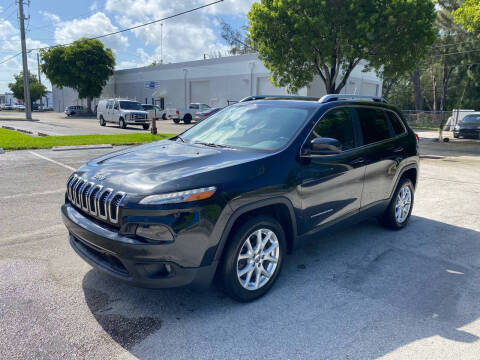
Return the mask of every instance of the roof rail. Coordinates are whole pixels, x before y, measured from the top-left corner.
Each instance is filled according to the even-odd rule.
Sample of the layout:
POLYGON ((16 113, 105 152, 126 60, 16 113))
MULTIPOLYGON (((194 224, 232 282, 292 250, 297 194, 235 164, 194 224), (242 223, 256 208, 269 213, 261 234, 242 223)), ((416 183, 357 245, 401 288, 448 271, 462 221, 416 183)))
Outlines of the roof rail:
POLYGON ((252 95, 247 97, 240 100, 239 102, 244 102, 256 100, 295 100, 314 101, 318 101, 319 98, 315 97, 304 96, 292 95, 252 95))
POLYGON ((385 98, 376 96, 367 96, 363 95, 347 94, 330 94, 324 96, 320 98, 319 103, 325 103, 333 101, 346 100, 350 99, 355 100, 361 100, 377 102, 387 103, 387 100, 385 98))

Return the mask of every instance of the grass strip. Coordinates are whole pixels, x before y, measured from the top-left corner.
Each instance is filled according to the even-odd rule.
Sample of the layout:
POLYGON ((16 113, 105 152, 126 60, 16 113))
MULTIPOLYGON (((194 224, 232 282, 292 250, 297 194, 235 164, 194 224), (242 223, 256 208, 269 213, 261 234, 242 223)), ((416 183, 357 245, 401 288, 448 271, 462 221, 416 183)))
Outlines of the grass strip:
POLYGON ((173 137, 175 134, 162 134, 152 135, 147 133, 133 134, 103 135, 86 135, 64 136, 57 136, 35 137, 20 133, 15 131, 4 129, 0 129, 0 148, 6 150, 39 149, 51 148, 55 146, 91 145, 105 144, 120 145, 127 145, 147 143, 173 137))

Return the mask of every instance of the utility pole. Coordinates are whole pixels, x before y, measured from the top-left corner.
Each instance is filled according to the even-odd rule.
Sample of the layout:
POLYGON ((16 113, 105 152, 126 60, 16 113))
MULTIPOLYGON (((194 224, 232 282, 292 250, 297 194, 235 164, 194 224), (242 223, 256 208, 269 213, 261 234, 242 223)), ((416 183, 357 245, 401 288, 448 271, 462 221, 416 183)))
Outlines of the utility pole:
MULTIPOLYGON (((39 54, 37 51, 37 60, 38 74, 38 78, 40 85, 41 83, 41 76, 40 65, 39 54)), ((43 110, 43 97, 40 97, 40 110, 43 110)))
POLYGON ((163 64, 163 23, 159 24, 161 25, 161 47, 160 45, 161 49, 161 56, 160 63, 163 64))
POLYGON ((25 34, 24 21, 25 19, 23 5, 23 0, 18 0, 19 7, 20 27, 21 36, 22 58, 23 65, 24 87, 24 99, 26 115, 26 120, 32 120, 31 111, 31 106, 29 86, 29 80, 28 76, 29 74, 28 70, 27 57, 26 45, 25 34))

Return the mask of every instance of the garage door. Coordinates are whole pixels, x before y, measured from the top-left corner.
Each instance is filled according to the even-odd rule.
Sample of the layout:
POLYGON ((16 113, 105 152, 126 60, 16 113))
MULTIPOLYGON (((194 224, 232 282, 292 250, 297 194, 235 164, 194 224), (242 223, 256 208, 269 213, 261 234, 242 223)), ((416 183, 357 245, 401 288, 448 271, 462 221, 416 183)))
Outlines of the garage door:
POLYGON ((210 87, 209 81, 208 80, 206 81, 193 81, 190 83, 191 87, 190 98, 190 102, 202 103, 209 104, 212 97, 210 87))
POLYGON ((372 96, 377 96, 378 94, 378 84, 374 83, 367 82, 363 82, 362 86, 362 90, 361 95, 372 96))
POLYGON ((270 81, 268 77, 258 77, 257 80, 257 95, 285 95, 286 91, 282 88, 274 87, 270 82, 270 81))

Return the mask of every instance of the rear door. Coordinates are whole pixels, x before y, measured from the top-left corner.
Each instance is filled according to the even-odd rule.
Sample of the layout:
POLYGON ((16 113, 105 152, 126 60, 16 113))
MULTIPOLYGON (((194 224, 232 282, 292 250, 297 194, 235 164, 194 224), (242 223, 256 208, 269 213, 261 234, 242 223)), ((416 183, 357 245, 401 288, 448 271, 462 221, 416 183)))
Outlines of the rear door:
POLYGON ((357 106, 355 109, 362 136, 362 143, 365 150, 363 156, 366 162, 365 182, 361 204, 362 207, 372 205, 390 197, 397 176, 400 163, 405 157, 405 150, 398 138, 407 133, 401 122, 395 125, 400 127, 395 130, 389 118, 390 111, 379 107, 357 106))
POLYGON ((354 213, 359 210, 365 172, 364 161, 361 148, 359 148, 358 129, 354 121, 352 108, 348 107, 340 107, 328 111, 317 123, 303 145, 302 152, 309 145, 313 138, 320 137, 334 138, 342 143, 342 152, 334 155, 309 155, 306 159, 302 158, 300 195, 302 199, 302 207, 307 228, 313 230, 329 222, 354 213))

